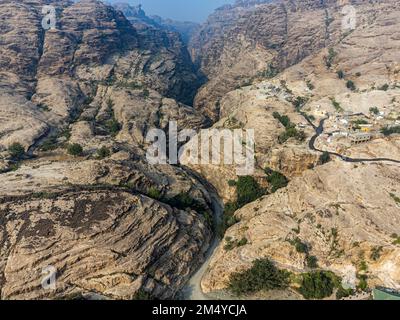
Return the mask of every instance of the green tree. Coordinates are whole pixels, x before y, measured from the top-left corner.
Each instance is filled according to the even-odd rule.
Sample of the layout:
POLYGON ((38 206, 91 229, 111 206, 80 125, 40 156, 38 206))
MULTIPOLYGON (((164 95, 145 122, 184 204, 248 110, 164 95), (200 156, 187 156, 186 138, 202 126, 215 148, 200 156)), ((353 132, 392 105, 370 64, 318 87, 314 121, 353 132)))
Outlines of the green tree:
POLYGON ((278 190, 287 186, 289 182, 289 181, 282 173, 275 171, 272 170, 268 168, 264 170, 266 171, 267 176, 267 180, 271 186, 271 193, 275 193, 278 190))
POLYGON ((286 271, 277 269, 275 265, 268 259, 259 259, 253 262, 252 268, 243 272, 235 273, 231 275, 228 288, 232 292, 239 297, 240 295, 258 292, 262 290, 284 289, 288 287, 289 283, 289 273, 286 271))
POLYGON ((8 151, 10 155, 13 160, 21 160, 25 154, 25 150, 23 146, 19 143, 18 144, 17 142, 12 144, 8 147, 8 151))
POLYGON ((355 83, 351 80, 348 80, 346 84, 346 87, 352 91, 355 91, 356 89, 355 83))
POLYGON ((312 272, 303 274, 302 277, 301 287, 299 288, 299 292, 307 299, 322 299, 331 296, 335 287, 335 284, 332 273, 324 271, 314 271, 312 272))
POLYGON ((105 146, 101 147, 101 148, 97 150, 97 155, 99 159, 103 159, 109 157, 111 154, 110 150, 106 147, 105 146))
POLYGON ((325 151, 325 152, 322 153, 322 155, 320 155, 319 159, 319 163, 323 165, 324 164, 329 163, 327 162, 331 161, 331 158, 329 153, 325 151))
POLYGON ((247 204, 256 200, 265 194, 265 190, 262 189, 254 178, 250 176, 240 176, 237 182, 237 203, 238 207, 242 207, 247 204))
POLYGON ((81 145, 77 143, 68 145, 67 150, 69 154, 75 156, 79 156, 83 154, 83 149, 81 145))

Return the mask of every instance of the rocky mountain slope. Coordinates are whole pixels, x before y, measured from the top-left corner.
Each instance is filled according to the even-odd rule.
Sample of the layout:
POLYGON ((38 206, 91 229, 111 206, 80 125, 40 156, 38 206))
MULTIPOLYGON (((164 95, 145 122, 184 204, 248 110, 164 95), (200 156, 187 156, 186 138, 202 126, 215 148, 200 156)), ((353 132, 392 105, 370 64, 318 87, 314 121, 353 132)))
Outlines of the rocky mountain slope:
MULTIPOLYGON (((395 126, 399 119, 399 22, 400 8, 397 1, 352 1, 339 3, 328 1, 275 1, 271 3, 244 1, 217 10, 192 43, 192 53, 211 80, 198 92, 195 106, 207 109, 216 121, 215 128, 255 129, 257 167, 254 176, 259 185, 272 193, 234 212, 236 224, 229 228, 216 253, 202 282, 203 290, 208 293, 227 289, 233 273, 247 271, 256 259, 269 258, 280 268, 299 274, 312 271, 306 259, 311 255, 318 261, 318 270, 329 270, 341 277, 346 287, 357 288, 365 280, 368 287, 381 286, 400 289, 399 269, 396 262, 399 256, 398 240, 400 211, 398 200, 398 187, 400 154, 398 135, 382 135, 381 130, 395 126), (357 24, 354 30, 342 29, 343 6, 351 3, 356 11, 357 24), (270 177, 271 169, 284 174, 291 182, 273 194, 270 177), (357 145, 351 143, 351 135, 362 135, 371 134, 371 140, 357 145), (326 163, 318 149, 333 152, 330 162, 326 163), (304 243, 308 252, 297 252, 295 243, 304 243), (315 135, 321 120, 326 119, 320 137, 315 135), (395 161, 378 161, 383 158, 395 161), (363 129, 356 123, 367 126, 363 129)), ((226 202, 235 203, 237 194, 234 182, 237 178, 233 166, 222 165, 192 165, 194 169, 206 176, 216 187, 226 202)), ((295 282, 286 295, 297 298, 295 282)))
MULTIPOLYGON (((319 1, 278 1, 263 0, 259 1, 238 1, 233 5, 226 5, 217 10, 191 39, 190 48, 193 59, 210 81, 201 89, 196 98, 195 103, 200 109, 205 108, 213 119, 218 119, 219 113, 219 101, 224 94, 236 88, 249 83, 255 78, 272 77, 278 72, 299 62, 306 57, 316 53, 323 48, 337 43, 344 36, 341 30, 343 16, 342 11, 345 4, 352 3, 362 7, 365 1, 348 1, 341 3, 335 0, 319 1)), ((373 1, 368 8, 367 17, 363 14, 359 16, 363 23, 374 19, 373 12, 379 5, 379 1, 373 1)))
MULTIPOLYGON (((241 0, 217 10, 190 40, 189 53, 184 40, 169 23, 145 16, 144 11, 124 5, 109 6, 99 1, 2 0, 0 6, 0 296, 4 299, 48 298, 53 299, 92 298, 134 299, 151 297, 165 299, 174 298, 203 261, 212 239, 214 187, 226 204, 226 217, 219 233, 226 232, 201 283, 204 292, 213 294, 226 290, 234 273, 249 270, 256 259, 268 258, 279 268, 290 271, 294 280, 285 292, 269 294, 266 298, 301 298, 296 281, 301 274, 318 270, 335 272, 346 286, 361 291, 380 285, 400 289, 399 250, 399 178, 400 144, 396 129, 399 125, 400 69, 399 1, 241 0), (150 165, 146 158, 146 133, 153 128, 168 130, 170 120, 176 121, 180 129, 200 129, 211 125, 217 129, 255 129, 255 174, 244 179, 257 191, 257 200, 238 205, 239 179, 233 166, 221 164, 150 165), (56 6, 57 29, 42 29, 42 7, 47 4, 56 6), (351 3, 356 10, 357 23, 355 30, 343 29, 343 7, 351 3), (56 289, 48 291, 42 287, 43 272, 48 266, 56 269, 56 289), (368 138, 355 145, 352 136, 368 138), (209 80, 199 89, 204 74, 209 80)), ((253 292, 253 297, 266 297, 265 293, 253 292)))
POLYGON ((197 178, 177 167, 166 165, 150 166, 145 158, 146 148, 145 135, 150 128, 167 129, 169 120, 176 120, 181 128, 204 127, 208 122, 203 115, 189 106, 196 90, 197 79, 189 55, 177 34, 148 26, 141 22, 132 23, 119 11, 99 1, 85 0, 75 3, 68 1, 0 1, 0 178, 4 187, 0 193, 1 210, 0 217, 0 290, 2 299, 63 298, 98 295, 110 298, 131 299, 143 294, 160 298, 172 298, 202 261, 211 238, 211 203, 209 192, 197 178), (41 23, 43 18, 42 7, 48 3, 56 7, 57 30, 43 30, 41 23), (56 268, 56 290, 44 290, 41 285, 42 270, 49 266, 56 268))

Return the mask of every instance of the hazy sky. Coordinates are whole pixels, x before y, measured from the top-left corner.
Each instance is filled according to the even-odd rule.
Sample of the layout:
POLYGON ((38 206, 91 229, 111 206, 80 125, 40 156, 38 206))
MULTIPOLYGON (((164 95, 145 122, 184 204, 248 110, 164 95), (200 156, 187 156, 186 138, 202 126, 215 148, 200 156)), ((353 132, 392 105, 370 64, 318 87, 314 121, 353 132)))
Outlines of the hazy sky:
POLYGON ((138 4, 142 4, 143 8, 147 15, 159 15, 165 18, 169 18, 182 21, 186 20, 190 21, 201 22, 205 21, 208 15, 213 12, 213 10, 225 4, 233 3, 235 0, 108 0, 111 2, 125 2, 136 5, 138 4))

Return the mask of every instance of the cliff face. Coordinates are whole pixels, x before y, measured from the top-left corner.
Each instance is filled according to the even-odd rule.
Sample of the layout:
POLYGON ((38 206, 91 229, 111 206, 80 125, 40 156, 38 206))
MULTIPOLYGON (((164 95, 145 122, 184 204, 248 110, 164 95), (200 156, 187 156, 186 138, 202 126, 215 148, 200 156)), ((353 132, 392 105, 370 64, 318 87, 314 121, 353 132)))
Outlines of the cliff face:
POLYGON ((168 120, 176 120, 181 128, 201 127, 207 124, 206 117, 183 102, 192 101, 197 80, 188 54, 178 35, 148 25, 142 21, 131 22, 119 11, 99 1, 86 0, 75 3, 68 1, 0 1, 0 177, 2 181, 0 219, 0 287, 2 299, 59 298, 98 294, 110 298, 131 299, 140 291, 159 298, 172 298, 201 262, 210 240, 210 196, 200 182, 182 169, 168 165, 150 166, 145 157, 147 145, 144 138, 148 130, 154 128, 168 129, 168 120), (44 4, 56 6, 57 30, 44 30, 41 25, 44 4), (49 266, 57 268, 57 289, 48 291, 41 287, 42 269, 49 266), (7 147, 16 143, 21 144, 27 153, 14 157, 7 147), (72 144, 79 144, 83 150, 72 156, 68 149, 72 144))
MULTIPOLYGON (((209 81, 199 92, 195 100, 195 104, 198 108, 206 110, 213 120, 218 119, 219 115, 219 101, 224 94, 236 88, 249 83, 256 78, 271 77, 288 67, 300 62, 306 57, 316 53, 324 47, 328 47, 338 42, 342 34, 341 27, 343 5, 335 1, 316 1, 312 0, 290 1, 238 1, 233 5, 227 5, 215 11, 197 33, 192 37, 189 47, 193 59, 203 73, 208 77, 209 81)), ((350 1, 355 5, 363 5, 363 1, 350 1)))
MULTIPOLYGON (((398 199, 400 148, 398 135, 384 136, 381 132, 384 127, 397 127, 399 118, 400 80, 399 73, 400 49, 399 22, 400 9, 398 1, 353 1, 357 16, 357 27, 351 31, 342 30, 342 10, 345 3, 310 1, 276 2, 254 6, 249 2, 242 2, 218 10, 203 29, 205 52, 196 57, 210 80, 200 91, 196 99, 198 106, 210 106, 218 120, 213 126, 217 128, 255 129, 256 170, 254 176, 261 186, 268 187, 266 168, 271 168, 284 174, 290 181, 288 186, 272 194, 266 195, 236 211, 234 215, 239 222, 228 229, 202 281, 204 292, 214 293, 227 288, 232 274, 248 270, 257 258, 270 258, 280 269, 286 269, 297 275, 314 270, 307 263, 307 255, 314 256, 318 262, 318 268, 331 271, 342 277, 346 286, 356 288, 364 277, 370 289, 378 285, 400 289, 398 261, 400 252, 398 242, 400 210, 398 199), (246 65, 258 51, 266 54, 259 64, 275 63, 278 73, 270 72, 258 75, 244 85, 240 82, 240 75, 250 78, 259 70, 256 63, 252 68, 246 65), (350 130, 345 126, 358 121, 370 124, 372 140, 355 146, 348 137, 349 133, 360 134, 362 129, 350 130), (316 128, 325 117, 324 132, 316 139, 315 146, 321 150, 335 152, 341 156, 331 156, 332 162, 321 164, 320 153, 310 147, 316 128), (287 116, 293 127, 304 133, 303 140, 293 136, 284 141, 280 140, 288 132, 275 114, 287 116), (284 6, 290 23, 286 33, 278 22, 284 6), (221 89, 217 109, 213 109, 211 85, 221 89), (298 252, 293 244, 296 238, 307 246, 308 254, 298 252), (249 47, 234 39, 234 31, 244 38, 249 47), (272 49, 267 46, 274 39, 278 39, 279 46, 272 49), (242 84, 240 88, 230 90, 229 84, 242 84), (245 48, 249 48, 249 54, 241 56, 245 48), (389 158, 397 161, 378 161, 382 158, 389 158), (330 22, 325 25, 326 12, 330 22), (362 120, 350 116, 362 115, 362 120), (261 24, 256 21, 269 17, 261 24), (214 31, 221 36, 212 37, 214 31)), ((226 202, 236 201, 236 191, 230 180, 237 180, 232 166, 220 165, 194 165, 194 169, 205 175, 216 187, 226 202)), ((293 283, 289 291, 292 296, 299 284, 293 283)), ((263 297, 263 293, 258 292, 256 297, 263 297)), ((269 299, 278 298, 272 294, 269 299)))

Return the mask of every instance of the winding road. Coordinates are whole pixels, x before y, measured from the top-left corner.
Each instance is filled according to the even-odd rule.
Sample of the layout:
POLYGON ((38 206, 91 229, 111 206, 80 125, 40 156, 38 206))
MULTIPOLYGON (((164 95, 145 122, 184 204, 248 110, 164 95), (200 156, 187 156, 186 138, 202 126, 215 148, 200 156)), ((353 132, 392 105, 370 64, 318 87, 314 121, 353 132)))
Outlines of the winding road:
MULTIPOLYGON (((214 253, 220 243, 218 236, 214 235, 214 238, 207 252, 205 260, 200 268, 190 279, 183 289, 181 290, 180 295, 183 300, 212 300, 213 298, 203 293, 201 286, 201 281, 207 270, 211 262, 214 253)), ((315 147, 315 143, 318 138, 324 131, 324 123, 328 118, 322 119, 319 124, 318 127, 313 124, 311 120, 305 117, 307 121, 314 129, 316 133, 309 141, 309 148, 314 151, 322 153, 327 152, 332 156, 336 156, 347 162, 357 163, 364 162, 391 162, 400 164, 400 160, 398 160, 387 158, 351 158, 335 152, 324 151, 315 147)), ((223 214, 223 205, 216 192, 209 187, 209 192, 211 196, 214 215, 214 223, 218 224, 223 214)), ((193 171, 192 174, 196 174, 193 171)))
POLYGON ((399 163, 400 165, 400 160, 393 159, 387 158, 351 158, 335 152, 331 152, 322 150, 315 147, 315 143, 318 137, 323 133, 324 129, 324 125, 325 121, 329 118, 325 118, 321 120, 318 127, 316 127, 306 116, 305 118, 310 125, 315 129, 316 133, 310 140, 309 143, 309 147, 311 150, 323 153, 326 152, 330 155, 336 156, 341 158, 344 161, 353 163, 368 162, 388 162, 399 163))

